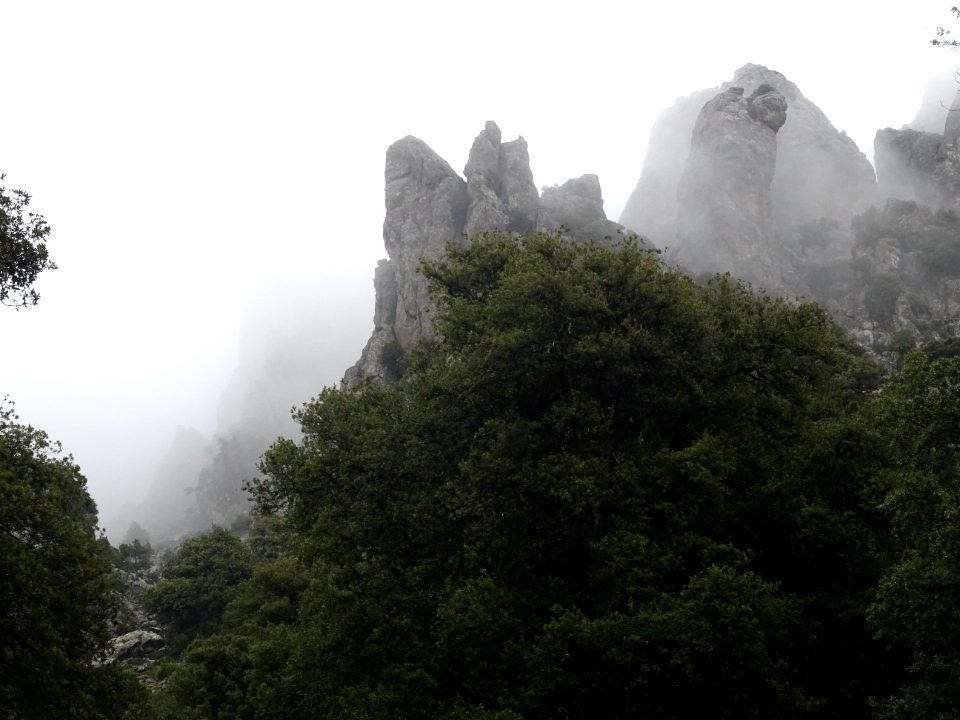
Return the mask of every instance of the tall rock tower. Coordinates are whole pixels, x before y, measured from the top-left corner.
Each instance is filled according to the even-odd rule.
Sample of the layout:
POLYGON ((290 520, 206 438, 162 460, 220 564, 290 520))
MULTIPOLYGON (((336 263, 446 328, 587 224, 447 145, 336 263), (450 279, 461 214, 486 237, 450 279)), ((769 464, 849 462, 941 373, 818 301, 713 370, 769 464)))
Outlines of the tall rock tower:
MULTIPOLYGON (((748 64, 736 71, 733 80, 717 88, 700 91, 681 99, 663 113, 654 126, 640 178, 619 220, 628 228, 667 248, 678 247, 680 179, 693 152, 694 128, 706 103, 732 88, 743 88, 743 97, 748 98, 762 86, 770 87, 784 98, 789 109, 784 123, 775 136, 776 160, 769 188, 770 212, 781 254, 795 264, 829 263, 848 256, 853 242, 849 232, 822 232, 825 227, 845 227, 851 219, 875 201, 876 184, 872 166, 853 141, 831 124, 822 111, 781 74, 760 65, 748 64)), ((731 269, 743 276, 751 275, 745 259, 731 269)), ((792 286, 770 288, 790 292, 802 292, 805 288, 792 286)), ((749 172, 735 169, 735 159, 729 158, 730 169, 738 176, 749 172)), ((748 206, 754 202, 743 198, 748 206)))
POLYGON ((786 99, 769 85, 761 85, 748 97, 740 87, 729 88, 705 104, 693 129, 690 154, 678 185, 678 233, 676 247, 676 260, 693 272, 737 272, 765 285, 783 286, 782 261, 772 212, 770 191, 777 162, 777 133, 787 119, 786 99))

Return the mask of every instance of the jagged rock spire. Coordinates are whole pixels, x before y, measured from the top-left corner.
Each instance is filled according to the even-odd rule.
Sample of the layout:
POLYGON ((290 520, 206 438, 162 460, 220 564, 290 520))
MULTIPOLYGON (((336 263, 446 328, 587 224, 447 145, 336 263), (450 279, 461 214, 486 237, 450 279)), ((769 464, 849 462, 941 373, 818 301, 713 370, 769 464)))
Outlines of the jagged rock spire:
POLYGON ((386 155, 384 243, 390 259, 379 262, 375 277, 376 300, 374 318, 374 330, 357 364, 348 370, 343 381, 349 385, 367 378, 390 383, 400 376, 399 358, 417 341, 433 334, 433 308, 419 267, 422 259, 439 257, 448 242, 461 241, 479 232, 495 230, 522 233, 565 226, 573 237, 601 237, 616 233, 620 226, 605 219, 598 178, 588 175, 547 190, 542 201, 534 184, 525 138, 502 143, 501 130, 490 120, 473 143, 464 171, 465 180, 420 139, 409 136, 391 145, 386 155))

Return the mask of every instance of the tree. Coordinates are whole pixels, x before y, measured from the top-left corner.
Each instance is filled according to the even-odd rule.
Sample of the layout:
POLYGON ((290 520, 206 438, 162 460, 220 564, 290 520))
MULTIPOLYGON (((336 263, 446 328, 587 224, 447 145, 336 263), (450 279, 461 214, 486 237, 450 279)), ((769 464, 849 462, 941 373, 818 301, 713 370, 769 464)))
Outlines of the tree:
MULTIPOLYGON (((935 46, 942 46, 955 48, 960 47, 960 42, 951 37, 952 31, 941 26, 936 27, 936 37, 931 40, 931 44, 935 46)), ((958 18, 960 18, 960 8, 954 6, 949 10, 958 18)))
POLYGON ((883 428, 894 458, 888 471, 889 490, 883 506, 891 518, 898 559, 886 571, 870 609, 870 619, 881 640, 904 653, 907 674, 902 686, 882 704, 883 716, 896 719, 960 718, 960 660, 955 649, 960 645, 960 469, 960 356, 930 357, 919 350, 907 356, 903 367, 871 404, 876 425, 883 428))
POLYGON ((111 553, 107 540, 97 535, 96 510, 78 466, 43 432, 18 422, 11 403, 0 404, 0 639, 0 719, 24 720, 45 717, 98 718, 120 717, 129 697, 130 685, 119 667, 99 664, 105 657, 109 634, 108 623, 118 609, 118 599, 113 591, 111 553))
POLYGON ((662 264, 657 254, 627 239, 615 247, 570 244, 551 234, 520 238, 494 234, 448 250, 446 258, 423 267, 437 299, 439 340, 406 357, 406 375, 395 385, 326 390, 297 413, 304 438, 278 441, 264 457, 265 477, 252 486, 259 509, 280 514, 300 535, 300 558, 314 578, 300 600, 299 625, 285 675, 301 681, 283 695, 286 717, 689 717, 707 704, 717 718, 798 717, 816 709, 822 717, 864 717, 867 698, 884 678, 871 663, 874 648, 865 620, 866 599, 878 576, 882 519, 871 510, 870 476, 878 455, 874 437, 852 412, 875 385, 877 371, 816 306, 760 296, 726 276, 700 284, 662 264))
POLYGON ((195 637, 209 635, 221 628, 223 612, 232 598, 236 596, 239 584, 250 576, 253 570, 253 560, 249 550, 239 538, 223 528, 214 526, 210 531, 186 540, 161 569, 162 581, 145 594, 144 605, 166 627, 168 644, 177 651, 183 651, 195 637))
POLYGON ((149 542, 141 543, 140 539, 135 539, 130 543, 121 543, 117 549, 117 564, 119 568, 125 571, 133 573, 143 573, 150 569, 152 559, 154 552, 149 542))
MULTIPOLYGON (((46 242, 51 230, 42 215, 26 211, 31 197, 23 190, 8 190, 0 186, 0 303, 17 308, 36 305, 40 295, 31 287, 41 271, 56 269, 56 265, 49 258, 46 242)), ((0 182, 4 179, 5 175, 0 175, 0 182)))
POLYGON ((257 719, 289 717, 283 713, 284 697, 297 689, 302 680, 284 671, 290 654, 298 643, 296 622, 299 599, 309 580, 292 558, 282 557, 263 561, 256 567, 251 577, 242 583, 224 611, 222 628, 216 634, 199 638, 189 646, 179 663, 168 678, 163 691, 180 709, 195 709, 201 718, 257 719))

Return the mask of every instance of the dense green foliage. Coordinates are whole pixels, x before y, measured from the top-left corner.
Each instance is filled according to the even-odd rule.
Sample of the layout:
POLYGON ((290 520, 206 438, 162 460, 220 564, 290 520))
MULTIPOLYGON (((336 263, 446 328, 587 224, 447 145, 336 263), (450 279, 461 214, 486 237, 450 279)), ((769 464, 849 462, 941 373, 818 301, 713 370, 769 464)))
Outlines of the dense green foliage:
POLYGON ((908 357, 900 374, 887 385, 875 404, 876 421, 885 427, 894 451, 890 469, 892 490, 884 505, 892 520, 898 552, 897 562, 886 573, 870 612, 881 639, 907 652, 909 659, 909 679, 902 689, 883 705, 884 718, 960 718, 960 603, 960 443, 960 358, 932 359, 917 351, 908 357))
POLYGON ((253 560, 247 547, 234 535, 221 527, 215 527, 207 533, 186 540, 173 557, 162 566, 163 582, 149 591, 144 598, 144 605, 167 629, 167 642, 176 649, 183 649, 196 636, 209 635, 219 628, 223 612, 237 591, 237 585, 250 576, 253 570, 253 560))
POLYGON ((4 720, 34 720, 38 718, 119 718, 135 693, 130 680, 117 666, 101 666, 109 636, 107 623, 117 609, 117 597, 113 591, 111 553, 107 542, 96 535, 96 511, 78 467, 43 432, 19 423, 9 404, 0 405, 0 717, 4 720))
MULTIPOLYGON (((200 669, 200 656, 242 657, 229 697, 253 697, 240 679, 276 672, 270 705, 253 702, 235 717, 688 717, 707 702, 719 717, 861 716, 882 669, 872 666, 864 599, 879 578, 879 516, 871 511, 870 458, 877 457, 874 438, 850 414, 876 376, 873 367, 848 346, 820 309, 758 296, 726 277, 702 286, 663 266, 656 254, 628 242, 616 249, 568 244, 550 235, 517 240, 497 235, 480 239, 426 268, 439 302, 440 340, 411 357, 405 377, 393 387, 370 385, 351 391, 328 389, 299 412, 303 441, 280 441, 268 452, 256 493, 260 508, 280 513, 297 533, 300 562, 311 581, 298 595, 299 614, 274 622, 258 650, 247 633, 227 632, 191 647, 187 664, 200 669), (284 636, 289 642, 282 672, 269 662, 284 636)), ((194 671, 193 697, 209 697, 217 683, 194 671)))
POLYGON ((282 673, 289 654, 298 641, 293 628, 298 617, 300 597, 309 580, 296 560, 290 556, 290 545, 273 520, 261 518, 255 522, 245 543, 219 528, 186 541, 164 566, 164 578, 151 594, 150 604, 164 617, 171 619, 167 627, 174 632, 176 663, 166 679, 164 692, 154 696, 144 715, 160 720, 198 717, 235 720, 258 717, 278 717, 279 695, 292 680, 282 673))
MULTIPOLYGON (((46 244, 51 229, 42 216, 26 210, 30 202, 30 196, 22 190, 8 190, 0 186, 0 304, 16 307, 36 305, 40 298, 32 286, 41 271, 56 269, 56 265, 50 260, 46 244)), ((5 177, 0 174, 0 182, 5 177)))
POLYGON ((151 601, 176 639, 164 686, 145 713, 155 718, 437 718, 458 719, 691 717, 954 718, 960 699, 955 656, 959 544, 956 530, 960 364, 947 349, 908 355, 901 372, 881 388, 879 372, 814 305, 768 298, 724 276, 700 284, 663 265, 656 253, 627 240, 616 247, 570 244, 550 234, 521 238, 489 234, 424 267, 436 299, 438 339, 412 353, 399 383, 325 390, 296 413, 304 436, 276 442, 263 459, 264 477, 251 486, 260 513, 244 542, 220 528, 186 542, 167 563, 151 601))
POLYGON ((153 550, 149 542, 143 542, 139 539, 135 539, 130 543, 121 543, 116 550, 115 564, 122 570, 133 573, 144 573, 150 569, 153 555, 153 550))

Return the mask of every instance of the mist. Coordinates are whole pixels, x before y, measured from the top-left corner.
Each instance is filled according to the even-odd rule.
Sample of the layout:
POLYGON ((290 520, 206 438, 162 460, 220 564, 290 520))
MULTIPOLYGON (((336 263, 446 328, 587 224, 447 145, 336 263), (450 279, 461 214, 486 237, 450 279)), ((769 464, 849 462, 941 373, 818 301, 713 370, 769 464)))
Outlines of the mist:
POLYGON ((813 2, 790 14, 762 2, 689 3, 678 9, 628 9, 612 1, 581 5, 490 3, 469 14, 441 2, 314 9, 295 2, 263 5, 169 3, 155 10, 117 2, 20 4, 3 10, 9 31, 0 52, 8 71, 0 163, 7 187, 25 189, 53 227, 49 250, 59 269, 40 277, 38 307, 0 312, 0 394, 15 400, 21 418, 57 438, 82 468, 111 539, 117 542, 133 520, 157 534, 189 532, 199 486, 227 461, 220 451, 234 441, 248 471, 276 435, 296 432, 288 410, 338 381, 358 356, 372 328, 374 267, 385 254, 382 240, 384 151, 396 138, 415 134, 461 171, 472 140, 490 118, 498 122, 505 138, 525 137, 537 186, 550 186, 589 172, 600 176, 607 217, 618 220, 640 175, 653 122, 679 97, 726 82, 745 62, 761 63, 788 76, 872 162, 875 131, 914 122, 922 102, 947 90, 927 89, 928 78, 951 78, 960 55, 928 45, 937 25, 950 23, 949 6, 926 0, 909 4, 813 2))
POLYGON ((369 310, 367 294, 353 290, 343 278, 320 275, 321 283, 285 281, 263 289, 245 310, 240 322, 236 361, 233 370, 219 382, 218 396, 197 398, 198 410, 216 409, 212 425, 200 428, 177 423, 167 435, 165 447, 160 437, 149 448, 160 455, 143 468, 151 472, 135 484, 141 496, 128 495, 122 507, 101 508, 101 522, 111 538, 122 538, 134 521, 156 540, 171 540, 195 534, 214 524, 230 525, 248 512, 242 484, 256 476, 260 454, 278 437, 297 437, 298 431, 291 412, 327 386, 338 385, 346 367, 356 360, 357 351, 368 335, 369 310))

